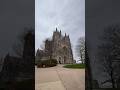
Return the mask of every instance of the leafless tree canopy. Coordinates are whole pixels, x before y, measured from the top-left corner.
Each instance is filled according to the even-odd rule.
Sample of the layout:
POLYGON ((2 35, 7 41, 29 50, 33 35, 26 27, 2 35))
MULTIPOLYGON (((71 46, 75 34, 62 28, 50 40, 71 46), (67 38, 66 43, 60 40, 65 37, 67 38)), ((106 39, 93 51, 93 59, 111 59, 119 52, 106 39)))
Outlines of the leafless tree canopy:
POLYGON ((78 56, 79 56, 82 63, 84 63, 85 59, 85 37, 80 37, 78 41, 78 44, 76 50, 78 54, 78 56))
POLYGON ((120 26, 118 25, 113 25, 115 26, 110 26, 104 29, 104 34, 102 38, 100 39, 103 40, 103 43, 98 47, 99 51, 98 55, 103 65, 103 69, 105 73, 108 73, 106 74, 110 77, 101 84, 103 84, 107 82, 111 82, 112 83, 112 87, 115 88, 117 88, 117 81, 120 77, 119 72, 117 71, 120 67, 119 68, 120 62, 120 26))

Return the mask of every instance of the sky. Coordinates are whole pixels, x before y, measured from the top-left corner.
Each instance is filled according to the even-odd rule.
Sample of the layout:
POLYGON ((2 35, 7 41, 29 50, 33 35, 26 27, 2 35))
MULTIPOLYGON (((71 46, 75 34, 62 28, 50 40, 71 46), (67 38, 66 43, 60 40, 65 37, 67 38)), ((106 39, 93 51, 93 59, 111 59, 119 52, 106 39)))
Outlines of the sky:
POLYGON ((64 36, 65 32, 67 35, 69 34, 72 46, 73 51, 74 59, 76 59, 78 58, 75 49, 79 38, 85 36, 85 0, 35 0, 35 49, 37 50, 43 43, 43 41, 47 38, 51 37, 57 26, 58 30, 62 30, 61 31, 64 36))
POLYGON ((34 14, 35 10, 34 12, 35 5, 34 0, 0 0, 0 58, 5 56, 6 54, 10 53, 10 55, 13 54, 13 45, 18 42, 19 42, 18 36, 23 32, 25 27, 31 28, 30 27, 34 28, 35 27, 34 23, 35 23, 34 15, 36 14, 34 14))

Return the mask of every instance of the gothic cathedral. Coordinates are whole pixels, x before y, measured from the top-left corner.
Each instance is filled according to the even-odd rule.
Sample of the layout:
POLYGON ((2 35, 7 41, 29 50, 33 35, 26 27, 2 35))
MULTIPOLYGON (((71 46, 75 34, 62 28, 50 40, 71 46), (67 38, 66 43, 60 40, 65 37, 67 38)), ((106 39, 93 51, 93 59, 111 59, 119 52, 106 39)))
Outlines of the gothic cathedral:
POLYGON ((73 55, 71 45, 70 39, 68 34, 67 36, 65 32, 65 34, 64 37, 61 33, 61 31, 58 31, 56 27, 56 31, 53 32, 52 40, 47 39, 45 42, 45 49, 43 50, 38 49, 36 53, 36 59, 38 60, 42 60, 51 59, 49 58, 55 59, 57 60, 59 64, 72 64, 73 62, 73 55))

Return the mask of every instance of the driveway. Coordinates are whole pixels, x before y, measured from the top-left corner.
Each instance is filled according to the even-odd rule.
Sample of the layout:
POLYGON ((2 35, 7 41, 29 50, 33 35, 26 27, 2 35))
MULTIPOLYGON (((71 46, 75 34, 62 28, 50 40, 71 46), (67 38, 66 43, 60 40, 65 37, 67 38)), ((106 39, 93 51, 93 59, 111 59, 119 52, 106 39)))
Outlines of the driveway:
POLYGON ((85 69, 73 69, 63 68, 63 65, 58 65, 58 66, 47 68, 35 68, 35 90, 85 90, 85 69))

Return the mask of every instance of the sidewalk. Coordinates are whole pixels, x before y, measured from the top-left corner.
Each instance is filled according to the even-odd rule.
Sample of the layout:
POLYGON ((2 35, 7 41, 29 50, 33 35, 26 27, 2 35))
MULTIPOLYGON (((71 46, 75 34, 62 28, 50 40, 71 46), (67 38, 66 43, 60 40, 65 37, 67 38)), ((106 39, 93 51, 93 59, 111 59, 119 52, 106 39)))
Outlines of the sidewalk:
POLYGON ((59 66, 48 68, 35 68, 35 90, 85 90, 85 70, 83 69, 69 69, 61 67, 64 65, 57 65, 59 66))

